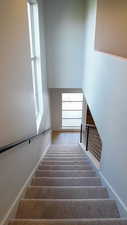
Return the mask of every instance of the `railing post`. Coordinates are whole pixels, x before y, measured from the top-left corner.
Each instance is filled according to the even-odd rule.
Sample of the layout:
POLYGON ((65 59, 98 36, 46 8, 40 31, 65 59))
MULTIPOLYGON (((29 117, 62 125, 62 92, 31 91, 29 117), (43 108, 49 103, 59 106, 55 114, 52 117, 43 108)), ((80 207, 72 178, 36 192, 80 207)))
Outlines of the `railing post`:
POLYGON ((83 125, 81 123, 80 135, 80 143, 82 143, 82 127, 83 125))
POLYGON ((86 125, 87 132, 86 143, 86 151, 88 151, 88 147, 89 135, 89 127, 90 126, 86 125))

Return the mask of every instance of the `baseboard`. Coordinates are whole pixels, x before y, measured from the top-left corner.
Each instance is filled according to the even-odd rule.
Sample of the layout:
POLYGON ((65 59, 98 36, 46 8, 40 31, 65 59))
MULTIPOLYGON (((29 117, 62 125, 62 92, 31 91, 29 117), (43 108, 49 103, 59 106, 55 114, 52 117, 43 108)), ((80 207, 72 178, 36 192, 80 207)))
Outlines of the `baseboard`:
POLYGON ((124 202, 123 202, 119 196, 113 188, 107 179, 103 174, 101 171, 100 164, 92 154, 88 151, 87 153, 86 148, 86 147, 83 143, 79 143, 82 149, 85 153, 86 154, 87 154, 93 165, 97 172, 101 178, 101 179, 103 186, 105 186, 107 188, 109 195, 110 198, 116 200, 117 206, 119 210, 120 214, 121 217, 125 217, 126 219, 127 215, 127 207, 124 202))
POLYGON ((101 178, 102 184, 107 188, 109 195, 110 198, 116 200, 117 206, 119 210, 121 218, 122 217, 123 217, 127 218, 127 207, 123 201, 122 201, 120 197, 113 188, 112 186, 107 179, 100 170, 99 174, 101 178))
POLYGON ((80 142, 79 144, 83 151, 86 153, 86 146, 82 143, 80 142))
POLYGON ((6 214, 4 218, 0 224, 1 225, 7 225, 9 220, 15 218, 16 213, 18 205, 19 205, 20 200, 24 197, 26 190, 26 189, 30 184, 32 180, 32 178, 38 167, 41 161, 44 157, 46 153, 49 148, 50 144, 49 144, 44 151, 41 157, 34 168, 29 176, 25 182, 23 186, 20 191, 16 197, 15 201, 13 203, 6 214))

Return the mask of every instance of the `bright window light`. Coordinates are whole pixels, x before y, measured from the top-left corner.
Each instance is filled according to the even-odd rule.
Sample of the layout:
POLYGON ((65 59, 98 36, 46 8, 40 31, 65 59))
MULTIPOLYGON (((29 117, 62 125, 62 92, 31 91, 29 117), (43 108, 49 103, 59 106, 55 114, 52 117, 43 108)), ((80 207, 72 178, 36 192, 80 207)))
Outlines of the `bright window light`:
POLYGON ((83 94, 81 93, 62 93, 62 128, 65 129, 80 129, 81 122, 82 116, 82 110, 83 94))
POLYGON ((27 4, 28 12, 29 30, 30 41, 31 57, 32 74, 33 82, 34 95, 35 103, 36 118, 37 126, 37 134, 39 131, 39 129, 43 114, 43 105, 42 86, 42 81, 41 68, 41 64, 40 47, 40 43, 39 24, 39 20, 38 9, 38 5, 34 0, 34 3, 28 2, 27 4))

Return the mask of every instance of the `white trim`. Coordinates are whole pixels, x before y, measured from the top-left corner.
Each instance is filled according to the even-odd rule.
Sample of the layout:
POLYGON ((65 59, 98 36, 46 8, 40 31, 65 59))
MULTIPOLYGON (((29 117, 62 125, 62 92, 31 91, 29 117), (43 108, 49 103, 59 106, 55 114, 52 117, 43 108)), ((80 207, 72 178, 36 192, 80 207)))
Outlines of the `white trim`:
POLYGON ((97 170, 98 169, 99 171, 100 167, 100 163, 90 151, 86 151, 86 153, 93 163, 97 170))
POLYGON ((34 168, 29 176, 25 182, 23 186, 16 197, 15 201, 14 201, 6 214, 4 218, 0 224, 0 225, 4 225, 8 224, 9 219, 11 219, 15 217, 17 208, 20 200, 22 199, 26 191, 26 188, 30 185, 32 178, 34 175, 34 174, 36 171, 41 161, 44 157, 46 153, 49 148, 50 144, 45 148, 45 149, 41 157, 34 168))
POLYGON ((80 146, 85 153, 86 153, 86 147, 83 143, 79 143, 80 146))
POLYGON ((113 188, 112 186, 107 179, 100 170, 99 173, 99 174, 101 178, 102 182, 106 187, 108 190, 109 195, 111 199, 115 199, 117 204, 118 210, 119 208, 120 216, 123 217, 127 218, 127 207, 120 197, 113 188))
POLYGON ((96 170, 101 178, 101 179, 103 186, 105 186, 107 188, 109 195, 109 196, 111 199, 115 199, 117 204, 118 210, 119 208, 120 216, 123 217, 127 218, 127 207, 123 201, 122 201, 120 197, 113 188, 112 186, 107 179, 100 170, 101 168, 100 169, 100 164, 92 154, 88 151, 88 152, 84 150, 86 150, 86 146, 82 143, 79 143, 82 149, 88 156, 92 162, 96 170))

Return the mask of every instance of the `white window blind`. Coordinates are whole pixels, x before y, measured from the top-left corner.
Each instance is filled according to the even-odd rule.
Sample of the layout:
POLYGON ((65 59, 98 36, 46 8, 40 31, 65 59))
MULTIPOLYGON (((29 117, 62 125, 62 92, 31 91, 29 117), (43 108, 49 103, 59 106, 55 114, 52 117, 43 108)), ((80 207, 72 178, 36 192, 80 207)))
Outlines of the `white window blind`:
POLYGON ((83 94, 81 93, 62 93, 62 128, 65 129, 79 129, 81 124, 82 114, 82 110, 83 94))

